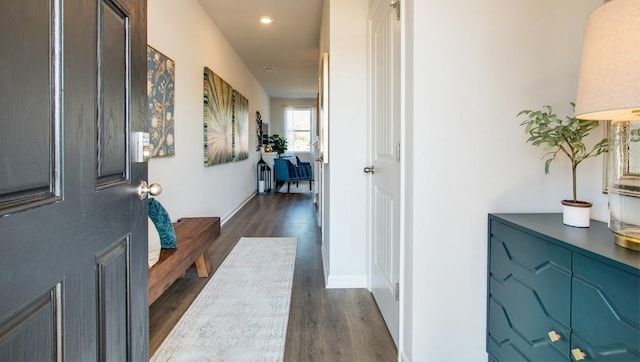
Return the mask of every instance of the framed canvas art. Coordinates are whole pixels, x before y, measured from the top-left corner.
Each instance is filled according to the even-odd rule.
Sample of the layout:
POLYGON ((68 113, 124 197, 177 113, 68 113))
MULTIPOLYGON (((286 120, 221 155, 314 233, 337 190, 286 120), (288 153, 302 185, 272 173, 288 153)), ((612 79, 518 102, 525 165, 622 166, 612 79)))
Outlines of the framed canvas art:
POLYGON ((206 167, 230 162, 234 161, 233 150, 233 91, 230 85, 208 68, 204 67, 204 164, 206 167))
POLYGON ((156 157, 175 156, 175 120, 174 116, 175 98, 175 62, 151 46, 147 46, 147 112, 148 128, 150 136, 150 142, 151 156, 156 157))
POLYGON ((247 99, 211 70, 205 66, 204 71, 204 163, 206 167, 231 162, 246 160, 249 156, 249 103, 247 99))
POLYGON ((234 129, 233 146, 234 161, 239 161, 248 159, 249 153, 249 134, 248 130, 249 124, 249 105, 248 99, 234 89, 233 94, 234 113, 233 111, 233 131, 234 129))

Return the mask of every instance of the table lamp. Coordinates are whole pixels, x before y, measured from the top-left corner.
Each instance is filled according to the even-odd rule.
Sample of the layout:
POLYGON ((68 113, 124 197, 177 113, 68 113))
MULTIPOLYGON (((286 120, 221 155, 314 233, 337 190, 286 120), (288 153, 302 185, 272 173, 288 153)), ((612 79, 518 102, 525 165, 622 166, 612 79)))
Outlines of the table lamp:
POLYGON ((640 142, 640 84, 640 0, 615 0, 607 2, 595 10, 588 16, 585 29, 582 58, 578 84, 575 112, 578 119, 611 121, 609 136, 609 147, 607 167, 609 203, 609 227, 615 234, 616 244, 629 249, 640 250, 640 184, 640 173, 635 166, 640 155, 637 148, 629 146, 634 142, 640 142), (636 138, 633 133, 633 129, 639 133, 636 138))

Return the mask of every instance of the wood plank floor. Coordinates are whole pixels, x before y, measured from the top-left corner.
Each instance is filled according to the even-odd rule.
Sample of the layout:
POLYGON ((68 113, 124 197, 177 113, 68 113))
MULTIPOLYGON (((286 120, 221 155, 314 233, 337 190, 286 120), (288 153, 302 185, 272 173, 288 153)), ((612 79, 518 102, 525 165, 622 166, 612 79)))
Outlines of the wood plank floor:
MULTIPOLYGON (((288 194, 268 194, 255 197, 223 226, 221 235, 209 249, 214 272, 242 236, 253 237, 298 237, 298 245, 285 350, 285 361, 397 361, 397 351, 373 298, 366 289, 325 289, 320 247, 321 243, 320 231, 315 222, 315 212, 311 193, 292 193, 288 194)), ((173 284, 150 308, 150 354, 155 351, 210 278, 198 278, 194 270, 189 270, 186 277, 173 284)))

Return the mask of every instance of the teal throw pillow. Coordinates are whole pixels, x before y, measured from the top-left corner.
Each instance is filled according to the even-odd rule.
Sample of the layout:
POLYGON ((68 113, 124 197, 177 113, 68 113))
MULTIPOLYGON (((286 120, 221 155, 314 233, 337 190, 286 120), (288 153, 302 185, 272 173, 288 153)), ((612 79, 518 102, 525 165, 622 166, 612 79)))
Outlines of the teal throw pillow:
POLYGON ((177 249, 175 232, 170 218, 165 208, 161 204, 160 202, 153 198, 149 198, 148 201, 149 217, 153 222, 157 230, 160 237, 161 247, 167 249, 177 249))

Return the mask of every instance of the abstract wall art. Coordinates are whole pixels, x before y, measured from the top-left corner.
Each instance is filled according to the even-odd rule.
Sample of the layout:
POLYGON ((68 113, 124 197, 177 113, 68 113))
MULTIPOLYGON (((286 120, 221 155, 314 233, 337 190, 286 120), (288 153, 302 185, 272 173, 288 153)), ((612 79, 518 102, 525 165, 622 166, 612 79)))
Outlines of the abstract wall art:
POLYGON ((249 154, 248 119, 249 108, 247 99, 211 70, 205 66, 204 71, 204 161, 205 167, 248 159, 249 154))
POLYGON ((175 120, 174 116, 175 96, 175 65, 174 61, 152 47, 147 45, 147 114, 148 128, 150 135, 150 140, 151 156, 156 157, 175 156, 175 120))
POLYGON ((248 99, 246 98, 238 92, 234 90, 233 92, 234 108, 233 120, 234 130, 234 161, 239 161, 247 159, 249 155, 249 134, 248 130, 249 124, 249 110, 248 99))

